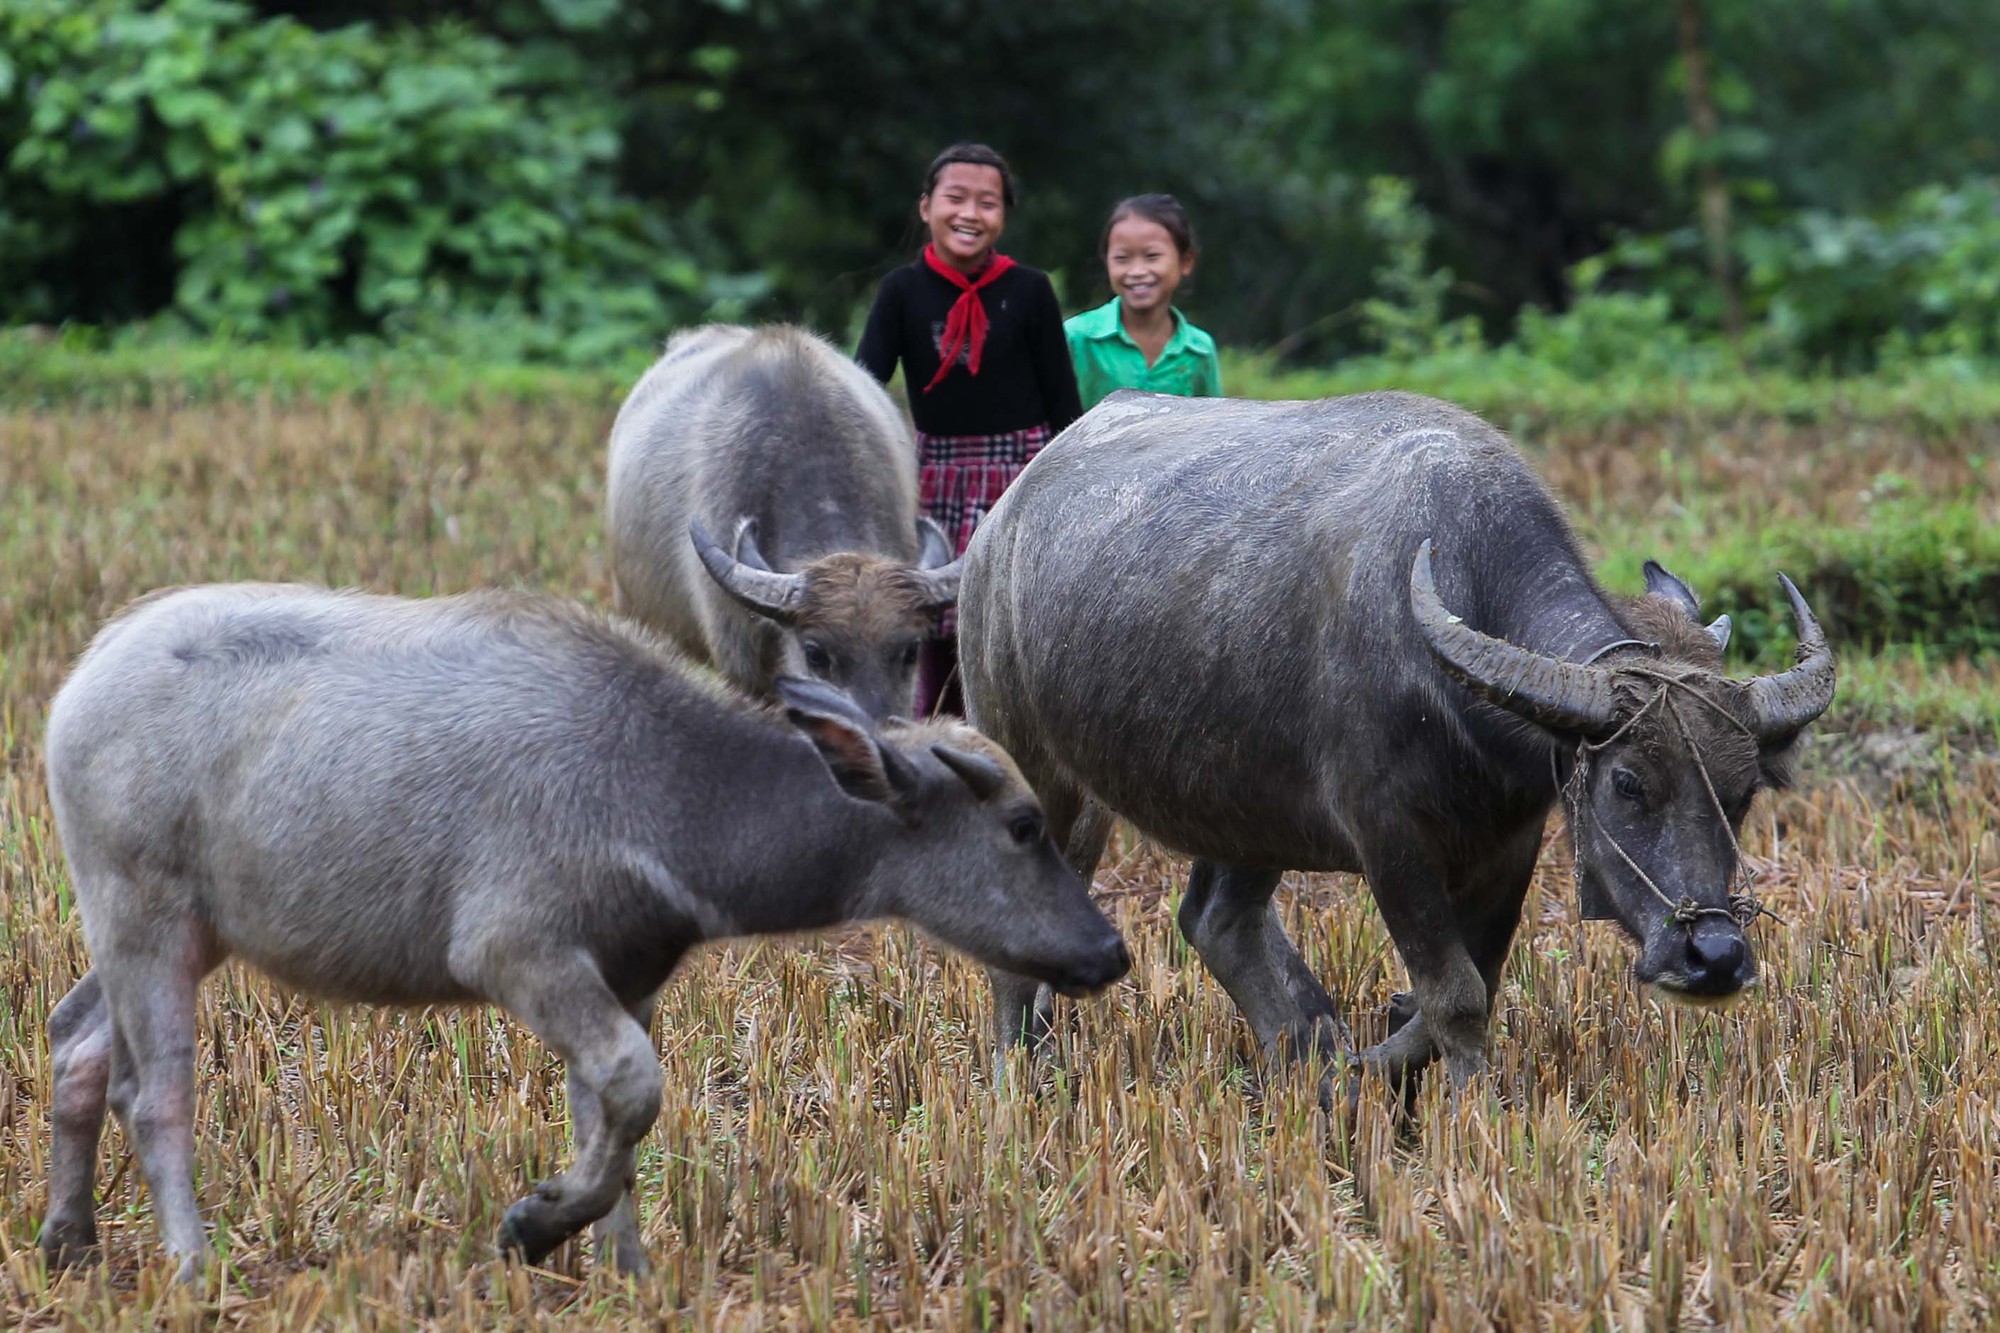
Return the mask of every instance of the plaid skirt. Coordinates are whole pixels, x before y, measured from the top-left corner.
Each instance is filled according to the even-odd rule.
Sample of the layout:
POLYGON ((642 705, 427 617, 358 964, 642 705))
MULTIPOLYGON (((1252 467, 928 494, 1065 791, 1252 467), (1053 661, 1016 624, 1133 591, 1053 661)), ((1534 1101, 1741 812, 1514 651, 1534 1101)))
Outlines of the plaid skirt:
MULTIPOLYGON (((1044 423, 1026 429, 993 435, 942 436, 916 432, 920 469, 920 505, 924 513, 939 523, 951 541, 955 555, 964 552, 980 521, 1034 456, 1046 445, 1052 434, 1044 423)), ((940 637, 955 635, 955 616, 948 612, 940 620, 940 637)))

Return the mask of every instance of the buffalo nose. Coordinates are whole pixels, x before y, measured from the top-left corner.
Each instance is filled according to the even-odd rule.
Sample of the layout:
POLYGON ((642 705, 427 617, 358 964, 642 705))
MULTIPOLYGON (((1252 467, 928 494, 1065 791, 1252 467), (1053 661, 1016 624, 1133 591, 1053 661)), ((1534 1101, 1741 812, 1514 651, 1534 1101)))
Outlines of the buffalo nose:
POLYGON ((1691 932, 1689 943, 1690 960, 1697 974, 1715 981, 1734 980, 1748 955, 1746 941, 1740 931, 1729 929, 1697 929, 1691 932))
POLYGON ((1125 976, 1130 969, 1131 959, 1127 946, 1122 938, 1117 938, 1097 955, 1094 966, 1088 969, 1091 974, 1087 980, 1088 987, 1093 990, 1109 985, 1125 976))

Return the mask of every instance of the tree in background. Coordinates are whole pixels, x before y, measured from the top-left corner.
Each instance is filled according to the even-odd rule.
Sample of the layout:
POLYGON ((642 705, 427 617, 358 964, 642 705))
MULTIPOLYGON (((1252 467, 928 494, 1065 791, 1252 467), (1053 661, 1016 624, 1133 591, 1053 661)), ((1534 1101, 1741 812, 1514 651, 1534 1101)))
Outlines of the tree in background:
POLYGON ((1098 297, 1094 248, 1104 211, 1123 194, 1165 188, 1190 203, 1206 245, 1191 308, 1226 341, 1312 358, 1383 348, 1386 310, 1436 286, 1434 329, 1476 316, 1489 343, 1510 337, 1521 309, 1564 310, 1590 276, 1589 299, 1635 298, 1588 327, 1625 328, 1652 310, 1703 335, 1742 320, 1745 354, 1806 364, 1867 365, 1885 345, 1983 347, 1943 285, 1978 282, 1988 227, 1981 179, 2000 174, 2000 27, 1976 0, 1067 0, 1061 5, 970 5, 958 0, 273 0, 12 0, 0 21, 0 319, 124 321, 168 310, 203 328, 315 338, 377 332, 511 354, 587 359, 709 313, 801 318, 842 333, 880 274, 914 248, 916 174, 938 146, 960 137, 989 140, 1017 162, 1026 192, 1009 246, 1056 275, 1072 306, 1098 297), (1404 215, 1430 225, 1415 251, 1369 205, 1376 177, 1407 181, 1404 215))
POLYGON ((0 291, 11 319, 119 321, 168 309, 201 330, 316 340, 362 333, 480 343, 498 354, 587 358, 754 292, 719 278, 695 224, 642 205, 616 188, 621 139, 616 105, 589 94, 580 69, 555 78, 504 43, 456 23, 379 30, 361 23, 321 32, 284 18, 266 20, 227 0, 173 0, 149 9, 124 0, 20 0, 0 12, 0 123, 11 143, 0 200, 0 291))

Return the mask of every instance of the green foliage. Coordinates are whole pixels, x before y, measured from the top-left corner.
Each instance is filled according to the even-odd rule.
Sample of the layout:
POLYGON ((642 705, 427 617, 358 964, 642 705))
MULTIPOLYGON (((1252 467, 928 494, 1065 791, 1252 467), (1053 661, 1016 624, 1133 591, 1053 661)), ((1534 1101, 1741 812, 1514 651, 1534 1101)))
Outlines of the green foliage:
POLYGON ((1732 610, 1743 656, 1772 658, 1774 648, 1788 644, 1792 633, 1783 608, 1772 595, 1773 571, 1782 569, 1806 590, 1830 635, 1855 648, 1920 642, 1946 654, 2000 651, 2000 533, 1979 504, 1969 500, 1941 502, 1932 496, 1883 501, 1862 524, 1767 527, 1675 556, 1708 605, 1732 610))
POLYGON ((1881 217, 1842 216, 1809 209, 1784 224, 1751 232, 1743 238, 1748 292, 1763 306, 1767 334, 1778 348, 1802 361, 1852 362, 1887 353, 1893 360, 1915 354, 1987 359, 2000 357, 2000 179, 1986 179, 1951 188, 1929 185, 1914 191, 1881 217))
POLYGON ((1368 228, 1384 252, 1384 260, 1374 273, 1378 295, 1361 303, 1365 326, 1388 358, 1408 359, 1480 344, 1476 324, 1468 318, 1447 323, 1444 317, 1445 298, 1454 281, 1451 270, 1428 268, 1427 254, 1434 228, 1428 213, 1415 203, 1411 183, 1394 177, 1378 177, 1370 181, 1363 211, 1368 228))
MULTIPOLYGON (((1265 123, 1295 172, 1329 178, 1404 177, 1436 221, 1435 262, 1458 273, 1451 313, 1476 312, 1495 337, 1526 307, 1561 311, 1576 293, 1568 274, 1621 236, 1669 239, 1655 266, 1671 261, 1672 283, 1635 279, 1642 291, 1668 290, 1676 319, 1713 332, 1721 311, 1693 223, 1697 164, 1718 167, 1748 227, 1789 231, 1795 215, 1872 216, 1929 184, 2000 172, 2000 32, 1989 0, 1701 0, 1718 133, 1704 144, 1689 130, 1674 6, 1646 0, 1336 0, 1313 7, 1310 26, 1274 31, 1238 84, 1263 100, 1265 123)), ((1892 325, 1857 309, 1851 317, 1816 299, 1797 338, 1764 353, 1798 366, 1846 356, 1854 338, 1864 356, 1892 325)), ((1812 275, 1830 297, 1836 274, 1812 275)))
POLYGON ((953 0, 9 0, 0 24, 0 322, 122 323, 169 313, 201 330, 312 341, 364 333, 485 360, 590 359, 711 311, 846 327, 883 272, 915 251, 917 172, 944 141, 983 138, 1010 154, 1024 189, 1006 246, 1054 275, 1072 307, 1103 294, 1096 240, 1106 209, 1124 194, 1167 188, 1189 203, 1205 246, 1184 303, 1228 345, 1270 347, 1293 361, 1384 351, 1404 361, 1456 355, 1474 317, 1490 342, 1514 333, 1564 376, 1697 373, 1738 353, 1765 367, 1847 370, 1946 357, 1973 369, 1995 362, 1992 180, 2000 171, 2000 35, 1988 0, 1700 0, 1718 132, 1691 132, 1672 6, 1642 0, 1072 0, 1060 5, 969 5, 953 0), (1751 333, 1736 350, 1711 346, 1721 307, 1693 224, 1698 178, 1712 165, 1730 194, 1751 333))
MULTIPOLYGON (((1845 214, 1810 208, 1746 226, 1737 238, 1745 308, 1752 321, 1744 352, 1758 361, 1795 368, 1822 366, 1845 372, 1938 358, 1990 365, 2000 356, 2000 178, 1979 178, 1952 187, 1929 185, 1915 189, 1878 214, 1845 214)), ((1628 288, 1642 290, 1665 324, 1697 329, 1712 322, 1710 282, 1698 232, 1689 226, 1657 235, 1631 237, 1579 268, 1585 286, 1607 272, 1628 288)))
POLYGON ((1586 292, 1564 313, 1555 316, 1532 306, 1524 309, 1517 327, 1516 345, 1526 357, 1582 380, 1597 380, 1627 375, 1650 376, 1698 374, 1713 363, 1713 348, 1698 344, 1686 326, 1675 320, 1669 299, 1662 293, 1647 294, 1586 292))
POLYGON ((620 133, 614 105, 577 81, 548 90, 532 78, 526 60, 497 41, 455 24, 381 31, 362 23, 319 33, 287 18, 261 19, 229 0, 170 0, 155 8, 127 0, 19 0, 0 11, 0 46, 9 60, 0 87, 0 125, 14 130, 0 212, 0 300, 20 318, 73 318, 79 294, 48 280, 62 256, 87 240, 91 218, 149 202, 172 217, 169 233, 130 239, 171 249, 172 309, 194 327, 244 336, 284 335, 305 341, 374 330, 521 356, 587 361, 635 341, 655 341, 676 323, 755 291, 705 279, 687 229, 617 191, 620 133))

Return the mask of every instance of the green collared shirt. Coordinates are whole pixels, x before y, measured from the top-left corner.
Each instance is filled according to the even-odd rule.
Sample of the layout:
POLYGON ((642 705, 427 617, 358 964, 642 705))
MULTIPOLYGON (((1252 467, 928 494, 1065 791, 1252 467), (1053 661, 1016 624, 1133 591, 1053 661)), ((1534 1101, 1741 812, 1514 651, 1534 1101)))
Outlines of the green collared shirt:
POLYGON ((1175 329, 1154 365, 1147 367, 1144 354, 1122 325, 1119 299, 1115 297, 1107 304, 1071 317, 1063 324, 1085 411, 1116 389, 1127 388, 1192 397, 1223 395, 1215 340, 1174 309, 1175 329))

